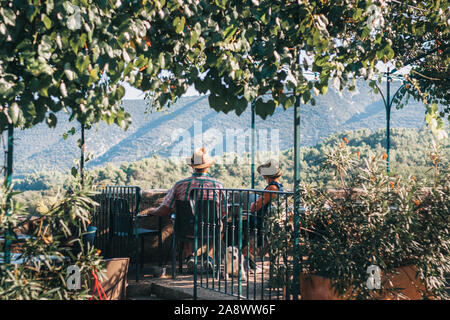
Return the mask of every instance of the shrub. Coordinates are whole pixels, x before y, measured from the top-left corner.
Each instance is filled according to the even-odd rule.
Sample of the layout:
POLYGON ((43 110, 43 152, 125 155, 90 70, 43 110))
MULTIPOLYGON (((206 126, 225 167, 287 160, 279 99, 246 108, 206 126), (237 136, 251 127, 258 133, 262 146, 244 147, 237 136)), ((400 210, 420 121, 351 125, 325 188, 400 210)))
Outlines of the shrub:
POLYGON ((21 233, 25 230, 32 237, 13 249, 14 254, 19 254, 24 263, 19 264, 9 263, 0 264, 0 298, 5 299, 86 299, 91 297, 89 290, 92 277, 91 271, 96 271, 101 279, 104 278, 104 269, 99 254, 95 248, 83 243, 82 238, 90 221, 95 204, 92 198, 94 194, 89 183, 84 187, 79 183, 74 185, 73 189, 68 189, 55 196, 53 201, 41 209, 42 214, 38 216, 31 216, 26 214, 23 207, 14 200, 15 193, 3 188, 0 197, 0 235, 7 235, 10 239, 14 239, 17 233, 21 233), (80 269, 81 290, 69 290, 66 282, 68 277, 68 266, 76 265, 80 269))
MULTIPOLYGON (((425 285, 426 289, 422 294, 424 298, 448 298, 445 288, 445 275, 450 273, 450 239, 449 235, 450 217, 450 178, 447 163, 439 147, 433 144, 430 154, 433 176, 431 183, 412 176, 406 178, 386 174, 386 155, 378 156, 370 154, 362 160, 358 153, 350 153, 346 141, 327 151, 324 169, 334 172, 335 184, 338 190, 315 188, 304 184, 301 189, 302 206, 306 209, 304 214, 300 215, 300 240, 299 251, 294 252, 292 235, 293 225, 291 216, 287 224, 284 218, 278 214, 267 218, 268 236, 272 238, 273 254, 295 254, 299 257, 306 257, 302 262, 303 270, 330 279, 334 290, 340 295, 358 299, 378 298, 387 293, 403 299, 400 289, 383 284, 381 290, 372 290, 366 286, 368 266, 374 265, 379 266, 384 274, 396 274, 396 268, 413 265, 417 267, 417 276, 425 285)), ((276 267, 282 268, 283 273, 288 273, 289 263, 276 267)))

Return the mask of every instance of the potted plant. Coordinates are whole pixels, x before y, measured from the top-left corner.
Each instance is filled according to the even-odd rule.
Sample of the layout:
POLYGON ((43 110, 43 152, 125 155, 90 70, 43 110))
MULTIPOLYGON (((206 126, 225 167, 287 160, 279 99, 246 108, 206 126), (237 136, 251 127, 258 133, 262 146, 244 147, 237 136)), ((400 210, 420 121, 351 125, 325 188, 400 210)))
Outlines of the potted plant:
POLYGON ((92 298, 91 281, 93 274, 100 280, 105 280, 105 263, 96 248, 83 245, 83 236, 86 232, 96 203, 92 199, 95 194, 89 183, 84 186, 79 183, 75 183, 70 190, 64 190, 55 197, 54 201, 48 202, 46 207, 39 216, 32 219, 23 219, 27 214, 24 209, 14 198, 11 189, 1 188, 0 193, 0 235, 6 234, 14 240, 16 231, 23 229, 24 224, 30 221, 27 230, 28 238, 20 243, 19 252, 1 252, 0 259, 0 299, 55 299, 59 300, 68 299, 88 299, 92 298), (11 256, 10 262, 6 261, 5 256, 11 256), (8 212, 6 204, 8 200, 10 204, 8 212))
MULTIPOLYGON (((433 176, 432 181, 420 181, 413 176, 404 178, 386 173, 386 155, 380 156, 370 155, 362 160, 358 152, 351 152, 346 140, 326 154, 325 169, 332 169, 339 192, 332 192, 328 189, 302 186, 301 199, 305 211, 300 217, 300 246, 298 252, 294 252, 292 245, 292 216, 286 226, 281 228, 283 217, 272 216, 267 219, 268 229, 277 240, 272 242, 271 255, 286 252, 291 256, 297 254, 300 259, 303 272, 300 277, 300 293, 302 299, 396 299, 449 298, 445 288, 445 275, 450 273, 450 211, 449 207, 450 179, 448 168, 439 146, 434 145, 430 154, 433 176)), ((285 274, 290 264, 284 264, 279 267, 285 274)))

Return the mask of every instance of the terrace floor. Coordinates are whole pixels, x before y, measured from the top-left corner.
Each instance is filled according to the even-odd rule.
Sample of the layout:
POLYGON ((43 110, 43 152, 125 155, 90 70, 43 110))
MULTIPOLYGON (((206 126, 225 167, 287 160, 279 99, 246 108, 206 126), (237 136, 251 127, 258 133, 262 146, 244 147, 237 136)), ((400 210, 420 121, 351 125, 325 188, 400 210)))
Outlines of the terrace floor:
MULTIPOLYGON (((146 264, 141 272, 141 278, 139 282, 135 282, 135 269, 131 267, 128 274, 127 299, 138 300, 158 299, 171 300, 189 300, 194 298, 194 279, 193 274, 188 272, 185 266, 183 266, 183 274, 177 274, 176 279, 172 279, 171 264, 162 268, 154 265, 146 264)), ((269 263, 258 262, 258 267, 265 272, 249 272, 247 281, 242 281, 241 288, 241 299, 255 300, 282 299, 282 295, 283 291, 281 287, 270 286, 269 275, 269 263)), ((227 281, 221 276, 220 282, 210 274, 198 274, 197 300, 239 300, 238 294, 239 290, 237 277, 230 277, 227 281)))
MULTIPOLYGON (((189 273, 184 265, 182 274, 177 274, 175 279, 172 278, 171 271, 171 264, 163 268, 150 264, 146 264, 141 272, 141 280, 136 283, 134 268, 130 268, 128 275, 127 299, 132 300, 190 300, 194 299, 194 280, 193 274, 189 273)), ((255 274, 250 272, 247 281, 242 281, 241 290, 241 299, 246 300, 274 300, 283 299, 283 288, 274 284, 270 285, 269 276, 269 265, 267 261, 264 266, 261 262, 257 262, 258 266, 265 272, 255 274)), ((222 278, 218 281, 210 275, 208 276, 198 274, 197 300, 238 300, 238 286, 236 277, 231 278, 227 281, 222 278)), ((447 291, 450 295, 450 276, 446 286, 447 291)))

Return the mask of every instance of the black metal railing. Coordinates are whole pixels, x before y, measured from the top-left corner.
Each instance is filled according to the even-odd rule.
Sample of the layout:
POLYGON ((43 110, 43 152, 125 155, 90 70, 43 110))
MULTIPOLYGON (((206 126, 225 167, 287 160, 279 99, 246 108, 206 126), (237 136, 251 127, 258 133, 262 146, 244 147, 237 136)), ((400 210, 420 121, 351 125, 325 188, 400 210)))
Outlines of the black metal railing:
POLYGON ((293 223, 294 219, 293 200, 293 192, 245 189, 194 188, 190 195, 192 212, 194 213, 194 258, 195 262, 194 273, 194 298, 197 298, 197 287, 215 291, 234 296, 240 299, 292 299, 293 250, 294 238, 293 223), (213 201, 215 205, 201 205, 205 202, 213 201), (261 206, 257 207, 260 200, 261 206))
POLYGON ((134 186, 107 186, 98 188, 99 194, 94 198, 99 205, 96 208, 92 223, 97 229, 96 235, 94 243, 95 247, 101 250, 101 255, 105 258, 130 257, 132 262, 136 264, 136 275, 139 276, 139 257, 138 250, 139 246, 138 231, 139 228, 137 215, 140 209, 141 195, 141 191, 140 187, 134 186))

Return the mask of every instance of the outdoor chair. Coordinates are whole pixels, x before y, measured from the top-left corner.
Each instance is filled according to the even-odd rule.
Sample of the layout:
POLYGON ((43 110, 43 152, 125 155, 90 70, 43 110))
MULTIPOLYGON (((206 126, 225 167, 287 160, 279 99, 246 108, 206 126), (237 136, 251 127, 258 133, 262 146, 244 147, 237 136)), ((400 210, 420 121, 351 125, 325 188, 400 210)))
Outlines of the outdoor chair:
POLYGON ((136 221, 137 217, 133 214, 133 210, 131 210, 129 201, 125 198, 109 198, 110 224, 110 240, 109 247, 110 251, 108 256, 113 257, 128 257, 135 243, 135 257, 134 261, 136 264, 136 278, 139 279, 138 264, 138 256, 140 253, 140 265, 142 269, 145 259, 145 237, 158 235, 159 259, 160 265, 162 261, 162 249, 161 228, 156 230, 141 228, 136 228, 136 221))
MULTIPOLYGON (((194 222, 195 220, 194 211, 196 211, 198 218, 197 230, 198 250, 199 251, 203 244, 212 243, 215 235, 215 239, 214 243, 217 245, 220 241, 221 227, 221 223, 216 212, 216 202, 212 200, 197 200, 196 202, 192 201, 183 201, 177 200, 175 204, 176 206, 176 213, 172 215, 173 221, 172 260, 172 277, 176 278, 176 264, 177 246, 178 250, 179 273, 182 274, 183 258, 183 246, 186 241, 194 242, 194 222), (209 229, 207 226, 209 222, 209 229)), ((202 251, 208 255, 206 250, 202 251)), ((197 261, 201 261, 199 257, 197 261)))

